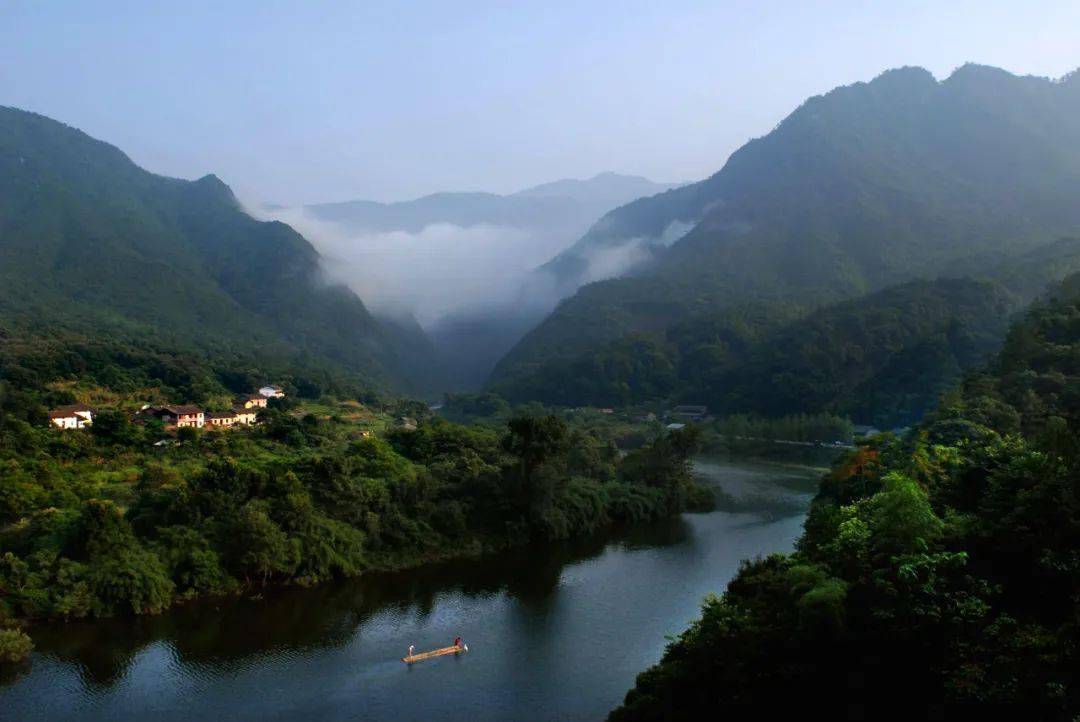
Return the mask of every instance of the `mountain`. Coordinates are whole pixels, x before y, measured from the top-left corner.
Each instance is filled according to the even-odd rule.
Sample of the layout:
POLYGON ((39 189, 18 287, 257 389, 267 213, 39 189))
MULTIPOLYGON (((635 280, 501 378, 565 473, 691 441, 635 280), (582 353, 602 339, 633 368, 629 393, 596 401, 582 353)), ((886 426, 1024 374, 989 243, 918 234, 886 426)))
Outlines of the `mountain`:
POLYGON ((968 275, 1080 232, 1080 74, 1059 80, 1015 76, 997 69, 969 64, 939 83, 925 70, 906 67, 807 101, 767 135, 746 144, 711 178, 630 203, 606 215, 575 244, 545 267, 548 273, 572 286, 595 258, 621 258, 624 277, 587 285, 562 304, 498 363, 492 381, 503 387, 553 364, 584 358, 604 346, 638 334, 661 339, 675 326, 730 309, 758 304, 787 306, 797 314, 909 280, 968 275))
POLYGON ((582 205, 611 210, 633 200, 663 192, 677 185, 669 183, 657 183, 640 176, 604 172, 585 180, 573 179, 564 179, 539 185, 519 191, 511 196, 518 198, 569 198, 582 205))
POLYGON ((715 314, 675 326, 662 341, 642 334, 622 338, 578 358, 542 365, 533 373, 491 386, 491 390, 513 403, 539 398, 560 405, 626 406, 641 403, 677 401, 706 404, 716 414, 748 413, 771 418, 798 413, 832 412, 887 428, 914 422, 936 403, 938 395, 957 382, 963 373, 981 364, 1001 346, 1010 314, 1021 307, 1020 297, 998 282, 963 279, 941 279, 933 281, 915 281, 887 288, 867 296, 822 307, 804 317, 782 307, 758 307, 715 314))
POLYGON ((338 224, 344 230, 358 234, 396 231, 417 232, 430 225, 443 223, 466 227, 482 224, 527 229, 544 229, 548 235, 552 255, 576 238, 605 213, 627 202, 666 190, 671 184, 659 184, 638 176, 629 176, 606 172, 586 180, 566 179, 540 185, 507 195, 479 192, 442 192, 407 201, 387 203, 362 200, 306 205, 305 209, 317 219, 338 224))
MULTIPOLYGON (((302 224, 340 275, 361 288, 383 288, 395 306, 414 304, 432 341, 447 390, 478 388, 489 375, 496 362, 564 296, 577 288, 557 288, 546 274, 534 270, 572 242, 602 215, 623 203, 670 188, 641 177, 604 173, 585 180, 564 179, 509 194, 447 192, 398 203, 359 201, 310 205, 300 209, 270 208, 271 216, 302 224)), ((382 300, 376 291, 370 301, 382 300)))
POLYGON ((400 372, 409 366, 395 334, 388 334, 351 291, 323 280, 317 252, 303 237, 283 223, 257 221, 244 212, 228 187, 212 174, 192 182, 159 176, 141 169, 116 148, 44 116, 0 106, 0 325, 9 338, 62 331, 80 339, 111 339, 141 345, 152 344, 209 358, 232 356, 281 366, 336 371, 367 385, 412 387, 418 380, 400 372))

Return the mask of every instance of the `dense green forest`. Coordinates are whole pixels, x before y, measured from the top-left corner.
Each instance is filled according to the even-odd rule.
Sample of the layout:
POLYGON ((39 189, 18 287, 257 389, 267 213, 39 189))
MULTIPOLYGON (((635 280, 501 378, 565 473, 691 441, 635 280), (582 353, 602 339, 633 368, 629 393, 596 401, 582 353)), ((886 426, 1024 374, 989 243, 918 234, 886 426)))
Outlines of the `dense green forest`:
POLYGON ((351 290, 325 282, 317 252, 303 237, 284 224, 260 222, 246 214, 227 186, 211 174, 194 182, 162 177, 141 169, 116 148, 43 116, 0 106, 0 331, 6 339, 35 338, 46 328, 54 337, 71 336, 78 343, 105 337, 136 347, 149 344, 188 356, 200 356, 227 367, 237 361, 318 374, 332 373, 364 386, 422 391, 431 380, 430 347, 409 336, 409 330, 377 322, 351 290))
MULTIPOLYGON (((0 384, 0 657, 23 657, 27 638, 15 626, 29 619, 156 613, 179 601, 205 595, 229 593, 268 583, 308 584, 372 569, 395 568, 454 555, 474 554, 536 539, 558 539, 585 534, 611 524, 649 520, 692 508, 709 509, 713 496, 691 479, 689 458, 699 442, 693 430, 664 435, 624 455, 605 434, 552 415, 517 415, 500 428, 460 426, 430 415, 421 403, 364 406, 355 402, 274 400, 254 428, 213 432, 181 428, 173 438, 157 423, 133 424, 125 411, 98 410, 92 429, 62 432, 46 426, 44 403, 66 391, 22 384, 32 378, 33 368, 7 368, 0 384), (400 414, 419 419, 419 428, 391 423, 400 414)), ((218 377, 169 379, 167 372, 162 388, 197 391, 208 383, 207 398, 213 401, 218 377)), ((153 374, 155 360, 125 376, 139 393, 144 374, 153 374)), ((122 384, 114 393, 119 407, 134 405, 122 384)), ((106 362, 82 380, 109 375, 112 364, 106 362)))
POLYGON ((971 375, 917 427, 901 438, 885 434, 844 456, 822 481, 795 553, 746 561, 723 595, 706 599, 701 618, 670 644, 661 662, 641 675, 612 720, 687 720, 746 711, 762 714, 776 709, 870 719, 962 718, 995 710, 1015 719, 1075 719, 1080 712, 1080 585, 1080 276, 1072 276, 1012 327, 1001 353, 984 372, 971 375))
POLYGON ((834 304, 802 317, 790 304, 759 305, 703 316, 670 328, 661 340, 644 334, 628 337, 576 359, 541 365, 533 374, 490 385, 490 389, 514 403, 534 398, 562 405, 625 405, 671 401, 706 404, 717 414, 747 413, 770 417, 827 411, 887 427, 909 424, 934 405, 939 394, 956 383, 964 372, 986 361, 1004 338, 1009 313, 1018 305, 1018 295, 996 282, 952 279, 905 283, 859 299, 834 304))
MULTIPOLYGON (((1012 75, 998 69, 969 65, 940 82, 924 69, 904 68, 808 100, 769 133, 737 150, 719 172, 706 180, 631 203, 608 214, 575 246, 549 266, 554 275, 577 274, 595 255, 627 252, 651 242, 652 259, 627 276, 588 285, 569 298, 501 360, 492 377, 492 388, 502 391, 520 384, 538 401, 554 402, 558 396, 582 396, 592 385, 610 403, 671 388, 679 375, 664 347, 679 326, 697 326, 705 319, 750 313, 783 321, 787 313, 803 314, 913 279, 994 277, 1014 288, 1033 284, 990 269, 1023 268, 1033 256, 1056 257, 1055 280, 1080 267, 1076 253, 1065 254, 1052 244, 1080 233, 1080 74, 1057 80, 1012 75), (670 246, 664 236, 682 225, 693 227, 670 246), (584 370, 596 384, 576 383, 575 376, 584 370)), ((908 402, 887 400, 904 417, 908 402)), ((695 392, 709 392, 707 379, 695 392)))

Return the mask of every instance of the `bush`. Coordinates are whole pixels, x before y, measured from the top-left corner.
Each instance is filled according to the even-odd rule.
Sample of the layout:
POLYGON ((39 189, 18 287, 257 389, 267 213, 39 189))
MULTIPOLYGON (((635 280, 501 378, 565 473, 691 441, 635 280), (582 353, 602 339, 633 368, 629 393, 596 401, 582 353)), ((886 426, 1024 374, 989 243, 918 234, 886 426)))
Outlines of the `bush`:
POLYGON ((33 648, 33 644, 28 635, 18 629, 0 629, 0 663, 8 663, 12 664, 20 662, 26 659, 33 648))

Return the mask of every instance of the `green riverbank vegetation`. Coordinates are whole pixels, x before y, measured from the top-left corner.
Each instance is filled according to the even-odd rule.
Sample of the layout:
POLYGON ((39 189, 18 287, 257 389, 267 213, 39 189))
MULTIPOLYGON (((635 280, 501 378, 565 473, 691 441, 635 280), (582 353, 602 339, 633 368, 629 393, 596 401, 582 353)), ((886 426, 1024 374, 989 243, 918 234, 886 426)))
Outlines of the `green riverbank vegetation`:
POLYGON ((672 641, 660 663, 644 672, 610 720, 697 720, 705 709, 712 715, 789 711, 826 713, 835 718, 888 719, 963 718, 993 710, 1014 719, 1076 720, 1080 707, 1080 368, 1080 282, 1074 275, 1012 327, 999 356, 984 372, 971 376, 917 427, 902 435, 880 435, 846 454, 822 481, 795 552, 746 561, 723 595, 706 599, 700 619, 672 641))
MULTIPOLYGON (((689 509, 709 508, 714 497, 693 481, 689 460, 699 442, 693 429, 665 434, 624 455, 606 434, 547 415, 517 416, 500 427, 462 426, 423 412, 423 405, 411 405, 409 424, 397 423, 396 407, 362 413, 363 405, 326 400, 261 411, 257 427, 217 432, 184 428, 173 438, 154 425, 133 425, 126 414, 101 412, 91 429, 62 431, 46 427, 41 401, 51 392, 26 392, 0 380, 0 625, 9 628, 37 619, 157 613, 184 599, 237 592, 274 583, 311 584, 368 570, 405 567, 455 555, 476 554, 534 540, 554 540, 590 533, 612 524, 642 522, 689 509)), ((25 633, 6 628, 0 639, 0 655, 9 661, 27 654, 25 633)))

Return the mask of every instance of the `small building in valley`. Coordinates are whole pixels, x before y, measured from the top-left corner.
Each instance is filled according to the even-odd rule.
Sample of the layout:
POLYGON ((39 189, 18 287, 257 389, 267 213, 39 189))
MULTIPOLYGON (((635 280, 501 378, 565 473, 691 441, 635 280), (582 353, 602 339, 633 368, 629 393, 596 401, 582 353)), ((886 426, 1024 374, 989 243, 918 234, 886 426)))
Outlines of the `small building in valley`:
POLYGON ((93 417, 93 411, 89 406, 78 404, 54 408, 47 412, 51 426, 62 429, 80 429, 92 425, 93 417))
POLYGON ((167 406, 163 407, 160 417, 167 426, 174 426, 178 428, 192 427, 197 428, 202 428, 205 424, 205 415, 203 411, 197 407, 188 405, 181 405, 179 406, 167 406))
POLYGON ((282 388, 274 385, 268 385, 259 389, 258 393, 265 398, 283 398, 285 394, 282 388))
POLYGON ((209 426, 217 428, 227 428, 232 426, 238 422, 238 417, 237 413, 233 411, 227 412, 210 412, 205 415, 206 422, 209 426))
POLYGON ((233 413, 234 413, 236 420, 235 424, 242 425, 254 425, 256 422, 256 410, 249 408, 242 408, 240 409, 235 409, 233 413))
POLYGON ((237 401, 238 405, 245 409, 260 408, 267 408, 268 398, 260 393, 246 395, 237 401))
POLYGON ((704 405, 678 405, 668 414, 671 418, 686 422, 699 422, 705 420, 708 414, 708 408, 704 405))

